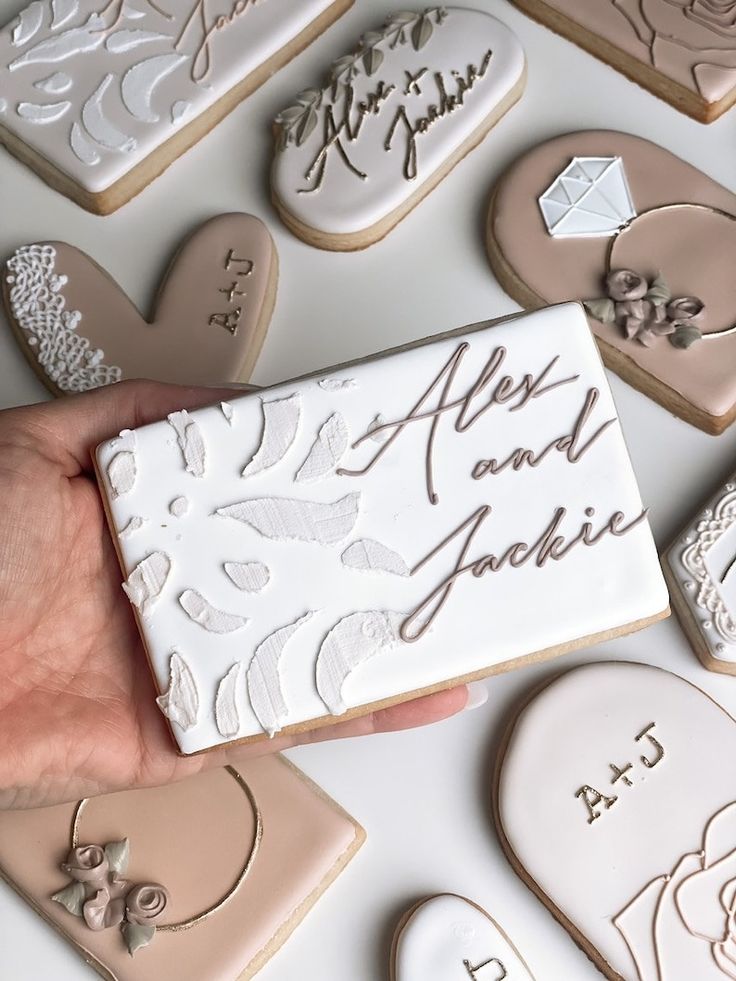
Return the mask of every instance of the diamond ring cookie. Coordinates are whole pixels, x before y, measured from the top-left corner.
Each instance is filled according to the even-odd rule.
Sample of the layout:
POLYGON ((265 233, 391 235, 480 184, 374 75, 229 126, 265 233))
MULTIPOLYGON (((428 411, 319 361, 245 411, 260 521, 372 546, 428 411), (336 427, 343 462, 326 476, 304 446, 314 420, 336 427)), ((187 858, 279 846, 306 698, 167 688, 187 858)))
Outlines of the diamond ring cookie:
POLYGON ((533 695, 507 732, 495 775, 494 811, 501 842, 515 870, 607 978, 617 981, 727 981, 735 976, 736 946, 731 930, 736 879, 736 779, 722 761, 736 751, 736 721, 699 688, 669 672, 642 663, 593 663, 567 672, 533 695))
POLYGON ((663 559, 663 569, 670 588, 673 606, 693 647, 707 669, 727 674, 736 674, 736 519, 736 478, 731 477, 695 516, 666 552, 663 559))
POLYGON ((321 895, 349 863, 366 838, 363 830, 332 800, 281 756, 257 758, 238 768, 217 768, 168 786, 108 794, 80 802, 33 810, 0 812, 0 875, 108 981, 161 981, 164 977, 185 981, 234 981, 252 978, 278 950, 321 895))
POLYGON ((299 237, 323 250, 359 250, 384 237, 487 133, 522 95, 526 73, 524 52, 516 36, 502 22, 476 9, 431 7, 422 11, 393 13, 380 28, 365 33, 355 49, 333 63, 322 88, 306 88, 277 116, 271 181, 273 201, 286 225, 299 237))
POLYGON ((394 937, 391 956, 391 981, 534 981, 533 976, 518 951, 497 923, 479 906, 470 900, 454 894, 438 894, 418 903, 401 919, 394 937))
POLYGON ((580 46, 681 111, 704 123, 712 122, 736 103, 736 2, 730 0, 594 0, 512 0, 524 12, 580 46))
POLYGON ((732 273, 736 256, 736 196, 666 150, 640 138, 607 130, 567 134, 541 144, 513 163, 493 188, 486 228, 487 247, 492 269, 506 291, 528 309, 572 299, 583 300, 606 365, 669 411, 709 433, 719 434, 736 419, 736 377, 732 369, 736 352, 736 296, 732 273))
POLYGON ((209 385, 248 380, 263 344, 276 298, 278 263, 276 248, 264 223, 251 215, 231 213, 205 221, 180 247, 161 283, 152 322, 147 321, 111 277, 86 254, 64 242, 38 243, 21 247, 7 260, 2 276, 2 295, 10 324, 28 360, 43 383, 56 395, 84 391, 127 378, 143 377, 189 385, 209 385))
POLYGON ((131 199, 267 79, 319 35, 352 4, 352 0, 213 0, 38 0, 33 0, 0 31, 0 143, 38 173, 48 184, 94 213, 109 214, 131 199))
POLYGON ((640 628, 668 614, 668 600, 652 537, 602 366, 581 307, 571 303, 492 325, 481 324, 190 413, 184 411, 101 444, 96 454, 99 481, 126 582, 160 696, 158 701, 182 753, 190 754, 227 742, 315 728, 640 628))

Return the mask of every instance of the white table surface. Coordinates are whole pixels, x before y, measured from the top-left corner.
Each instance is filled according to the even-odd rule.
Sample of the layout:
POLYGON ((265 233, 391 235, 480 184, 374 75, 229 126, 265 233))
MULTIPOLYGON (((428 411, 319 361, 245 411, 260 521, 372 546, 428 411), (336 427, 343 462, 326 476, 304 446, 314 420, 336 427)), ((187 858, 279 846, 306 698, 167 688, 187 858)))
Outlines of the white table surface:
MULTIPOLYGON (((298 241, 280 223, 268 199, 267 178, 271 155, 270 120, 296 91, 321 79, 324 67, 395 6, 386 0, 359 0, 344 18, 233 113, 139 197, 108 218, 93 217, 48 188, 30 171, 0 149, 0 257, 32 240, 62 238, 91 253, 145 311, 170 254, 183 236, 205 218, 230 209, 252 212, 268 222, 280 252, 281 274, 276 311, 253 381, 265 384, 447 329, 517 310, 493 280, 483 250, 483 226, 489 191, 497 175, 525 148, 567 130, 604 127, 629 131, 663 144, 736 192, 736 110, 708 128, 686 118, 580 50, 527 19, 503 0, 466 0, 501 16, 521 37, 529 58, 529 83, 524 98, 474 152, 384 241, 357 255, 321 252, 298 241)), ((593 658, 639 659, 663 666, 691 679, 736 713, 736 680, 702 670, 674 618, 636 635, 554 662, 491 679, 486 706, 429 729, 305 748, 290 753, 291 758, 341 802, 366 828, 369 842, 259 977, 266 981, 374 981, 388 978, 388 951, 395 921, 414 900, 439 891, 455 891, 474 898, 504 925, 540 981, 592 981, 600 976, 563 930, 515 876, 500 851, 489 816, 489 778, 502 720, 520 696, 550 673, 593 658)), ((656 540, 663 547, 735 465, 736 427, 715 439, 671 417, 665 410, 609 375, 644 498, 651 507, 656 540)), ((81 981, 95 976, 56 935, 5 887, 0 887, 0 980, 5 981, 81 981)), ((0 327, 0 407, 26 403, 47 397, 3 323, 0 327)), ((0 23, 25 5, 19 0, 0 0, 0 23)))

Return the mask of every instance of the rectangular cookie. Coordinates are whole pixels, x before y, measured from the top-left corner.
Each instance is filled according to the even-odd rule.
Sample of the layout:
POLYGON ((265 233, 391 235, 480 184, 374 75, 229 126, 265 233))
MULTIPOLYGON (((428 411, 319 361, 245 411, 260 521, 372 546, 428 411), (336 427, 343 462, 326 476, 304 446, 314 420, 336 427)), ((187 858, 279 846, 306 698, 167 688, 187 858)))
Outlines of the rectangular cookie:
POLYGON ((569 303, 498 323, 473 326, 194 412, 180 412, 100 445, 96 460, 109 520, 158 689, 179 748, 187 755, 229 741, 308 729, 566 651, 646 625, 669 612, 666 589, 604 371, 581 306, 569 303))
POLYGON ((0 142, 42 176, 47 183, 95 214, 108 214, 126 203, 212 128, 241 101, 308 44, 349 7, 353 0, 216 0, 210 4, 200 0, 34 0, 0 32, 0 142))
POLYGON ((70 803, 27 811, 0 811, 0 875, 108 981, 244 981, 254 976, 283 944, 317 900, 351 860, 366 839, 363 829, 319 788, 286 760, 275 754, 252 760, 238 768, 214 768, 169 786, 119 792, 89 799, 80 806, 70 803), (112 904, 118 892, 133 909, 129 891, 138 884, 154 883, 167 892, 166 904, 146 945, 128 953, 128 919, 97 930, 86 925, 91 910, 84 908, 101 884, 91 876, 75 907, 75 874, 59 867, 83 864, 71 853, 75 827, 79 846, 108 846, 109 872, 117 871, 125 883, 119 888, 103 873, 112 904), (128 851, 108 845, 128 839, 128 851))

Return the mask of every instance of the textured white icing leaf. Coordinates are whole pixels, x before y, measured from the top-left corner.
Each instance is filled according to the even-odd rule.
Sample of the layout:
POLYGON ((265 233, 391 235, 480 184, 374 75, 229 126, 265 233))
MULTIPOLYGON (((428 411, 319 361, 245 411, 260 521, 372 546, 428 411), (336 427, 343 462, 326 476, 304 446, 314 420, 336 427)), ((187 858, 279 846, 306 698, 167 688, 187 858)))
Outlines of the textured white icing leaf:
POLYGON ((20 11, 18 21, 13 30, 11 36, 11 41, 14 46, 21 46, 31 40, 39 30, 43 22, 43 17, 44 7, 40 0, 34 0, 29 6, 20 11))
POLYGON ((79 6, 78 0, 51 0, 52 12, 52 22, 51 26, 55 30, 62 26, 77 13, 79 6))
POLYGON ((178 443, 184 458, 186 471, 198 477, 202 477, 205 473, 206 455, 204 441, 201 431, 197 423, 193 421, 185 409, 171 414, 166 418, 177 434, 178 443))
POLYGON ((319 387, 326 391, 335 392, 352 388, 357 386, 356 379, 348 378, 346 379, 323 379, 318 382, 319 387))
POLYGON ((179 598, 179 603, 190 618, 208 631, 217 634, 229 633, 242 628, 248 624, 249 619, 222 611, 211 605, 201 594, 194 590, 188 589, 183 592, 179 598))
POLYGON ((99 163, 101 158, 100 155, 84 135, 79 124, 75 121, 72 126, 70 137, 70 141, 71 147, 76 157, 83 163, 89 166, 93 166, 99 163))
POLYGON ((300 626, 310 620, 313 614, 309 612, 296 621, 273 632, 258 646, 248 668, 247 677, 248 692, 252 708, 262 728, 272 737, 281 729, 288 716, 288 708, 285 702, 281 683, 279 665, 282 654, 287 643, 300 626))
POLYGON ((0 98, 0 114, 2 114, 6 113, 8 106, 7 100, 4 98, 0 98))
POLYGON ((197 722, 199 707, 199 694, 192 672, 185 660, 178 652, 174 651, 170 659, 169 667, 170 677, 168 690, 156 699, 157 704, 167 718, 178 725, 185 731, 191 729, 197 722))
POLYGON ((159 121, 159 115, 154 112, 151 103, 157 85, 188 58, 175 52, 152 57, 134 65, 126 71, 121 84, 121 94, 123 103, 132 115, 143 122, 154 123, 159 121))
POLYGON ((263 426, 260 444, 256 452, 242 472, 243 478, 256 475, 272 467, 281 461, 295 440, 298 430, 301 412, 301 396, 296 394, 284 399, 269 401, 262 401, 263 426))
POLYGON ((17 107, 17 113, 20 117, 33 124, 48 124, 56 121, 62 117, 67 112, 71 105, 69 101, 57 102, 59 103, 41 104, 24 102, 20 102, 17 107))
POLYGON ((165 584, 171 569, 171 561, 165 553, 158 551, 152 553, 140 562, 131 573, 123 587, 132 604, 138 608, 143 616, 149 615, 165 584))
POLYGON ((171 501, 169 507, 169 511, 171 515, 178 518, 183 516, 188 512, 189 506, 189 500, 184 496, 180 496, 171 501))
POLYGON ((110 72, 102 80, 95 91, 85 102, 82 109, 82 120, 87 131, 92 138, 103 147, 122 152, 131 152, 137 145, 137 141, 120 130, 109 121, 103 111, 102 100, 114 77, 110 72))
POLYGON ((132 516, 127 523, 118 533, 118 538, 126 538, 142 528, 145 523, 144 519, 139 516, 132 516))
POLYGON ((178 100, 172 105, 171 112, 171 117, 172 123, 176 124, 186 117, 191 112, 192 108, 191 102, 184 100, 178 100))
POLYGON ((410 576, 410 570, 402 556, 395 551, 377 541, 369 539, 361 539, 348 546, 341 556, 342 563, 348 567, 363 571, 376 571, 406 577, 410 576))
POLYGON ((90 18, 85 26, 70 29, 40 42, 31 48, 8 65, 8 70, 13 71, 23 66, 35 64, 51 64, 60 62, 72 57, 95 50, 103 44, 105 37, 104 31, 100 30, 100 25, 95 19, 90 18))
POLYGON ((128 449, 116 454, 111 460, 107 468, 107 476, 112 492, 113 498, 121 497, 132 490, 137 476, 136 454, 128 449))
POLYGON ((123 53, 132 50, 141 45, 158 41, 166 41, 170 39, 166 36, 156 32, 137 29, 122 29, 115 32, 108 37, 105 46, 108 51, 112 53, 123 53))
POLYGON ((217 514, 234 518, 249 525, 266 538, 281 541, 295 540, 331 546, 342 541, 352 532, 358 517, 360 494, 354 491, 333 503, 328 503, 276 498, 253 499, 218 509, 217 514))
POLYGON ((385 653, 395 648, 399 641, 399 631, 403 616, 397 613, 381 611, 355 612, 342 619, 330 630, 320 648, 316 666, 316 681, 319 694, 332 715, 341 715, 348 709, 342 697, 343 684, 354 669, 363 663, 379 654, 385 653))
POLYGON ((125 18, 133 20, 141 19, 146 16, 144 11, 142 11, 133 6, 128 0, 124 0, 121 11, 121 18, 125 18))
POLYGON ((224 570, 236 587, 244 592, 257 593, 263 590, 270 580, 270 571, 266 565, 257 561, 243 563, 235 562, 224 562, 224 570))
POLYGON ((234 412, 233 406, 228 402, 223 402, 220 403, 221 410, 225 418, 230 425, 232 425, 233 416, 234 412))
POLYGON ((34 88, 39 90, 48 94, 60 94, 69 90, 73 84, 72 78, 68 74, 61 72, 56 72, 51 75, 34 83, 34 88))
POLYGON ((349 439, 348 429, 343 416, 339 413, 334 413, 327 420, 320 429, 318 436, 311 448, 307 457, 295 476, 296 481, 302 483, 310 483, 326 477, 332 474, 348 447, 349 439))
POLYGON ((240 661, 232 666, 225 676, 221 680, 218 686, 215 705, 215 715, 218 731, 225 738, 232 738, 237 736, 240 726, 240 718, 237 703, 237 688, 241 666, 240 661))
POLYGON ((380 412, 374 419, 368 427, 367 433, 374 433, 369 437, 373 442, 383 443, 388 439, 390 435, 389 431, 385 430, 376 433, 375 430, 386 424, 387 420, 380 412))

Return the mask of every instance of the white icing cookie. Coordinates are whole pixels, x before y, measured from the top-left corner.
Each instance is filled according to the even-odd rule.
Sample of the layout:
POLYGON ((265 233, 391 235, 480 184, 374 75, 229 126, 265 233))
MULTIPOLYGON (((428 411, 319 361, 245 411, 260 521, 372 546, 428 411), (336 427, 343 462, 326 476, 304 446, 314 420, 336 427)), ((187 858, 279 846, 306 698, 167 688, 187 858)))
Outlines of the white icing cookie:
POLYGON ((731 477, 696 515, 666 553, 663 566, 672 592, 673 605, 696 652, 705 666, 711 670, 736 675, 736 477, 731 477))
POLYGON ((534 981, 532 974, 519 953, 500 927, 486 912, 470 900, 451 894, 442 894, 427 899, 411 910, 399 925, 393 946, 391 981, 534 981))
POLYGON ((501 841, 515 868, 608 978, 626 981, 727 981, 736 977, 736 942, 732 930, 736 875, 736 780, 724 764, 736 750, 736 725, 732 717, 695 686, 668 672, 646 665, 621 662, 591 664, 568 672, 538 693, 520 713, 507 737, 496 783, 494 805, 501 841))
POLYGON ((358 715, 416 693, 514 667, 523 659, 554 655, 589 641, 638 628, 666 614, 668 596, 603 369, 580 306, 567 305, 437 338, 349 366, 350 386, 324 384, 347 379, 344 367, 231 400, 229 416, 219 406, 178 414, 101 445, 97 468, 131 597, 139 606, 141 628, 159 690, 168 705, 187 704, 186 727, 173 720, 173 732, 183 752, 191 753, 232 740, 315 726, 329 715, 358 715), (236 662, 244 666, 225 686, 241 712, 218 728, 216 708, 220 683, 236 662), (186 513, 173 518, 170 503, 183 496, 189 503, 186 513))
POLYGON ((272 173, 274 199, 284 221, 297 235, 320 247, 337 250, 363 248, 382 237, 431 190, 521 96, 525 80, 525 58, 521 44, 509 28, 484 12, 469 9, 435 7, 415 12, 397 11, 379 28, 364 34, 356 50, 334 62, 323 89, 305 89, 277 118, 276 150, 272 173))
POLYGON ((157 0, 138 0, 134 5, 120 0, 34 0, 0 32, 0 89, 4 111, 0 112, 0 142, 39 172, 53 186, 93 212, 110 213, 131 198, 232 109, 351 5, 351 0, 236 0, 161 2, 157 0))

